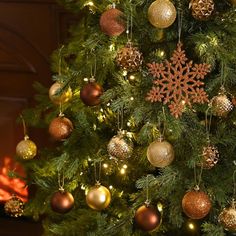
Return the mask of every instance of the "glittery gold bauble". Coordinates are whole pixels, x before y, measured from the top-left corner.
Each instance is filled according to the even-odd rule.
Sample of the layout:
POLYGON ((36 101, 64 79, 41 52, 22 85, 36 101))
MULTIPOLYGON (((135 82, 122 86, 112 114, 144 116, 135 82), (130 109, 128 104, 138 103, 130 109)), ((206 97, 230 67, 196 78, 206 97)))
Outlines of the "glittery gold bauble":
POLYGON ((222 225, 224 228, 225 229, 229 231, 234 232, 236 231, 236 211, 235 206, 233 203, 232 206, 227 208, 224 208, 220 214, 218 218, 218 220, 222 225))
POLYGON ((118 52, 116 58, 117 65, 124 70, 126 70, 129 72, 133 72, 139 70, 142 64, 143 59, 142 54, 143 53, 140 53, 137 47, 133 47, 131 42, 128 42, 125 47, 121 48, 118 52))
POLYGON ((70 87, 66 89, 64 90, 66 91, 62 91, 63 87, 63 84, 59 83, 60 82, 56 82, 50 87, 49 92, 49 97, 54 104, 59 105, 67 102, 71 99, 72 95, 72 92, 70 87))
POLYGON ((19 199, 19 198, 14 195, 13 194, 12 198, 7 201, 6 202, 4 206, 5 213, 10 216, 15 217, 17 217, 22 216, 24 207, 24 205, 23 201, 19 199))
POLYGON ((211 144, 206 145, 208 146, 203 147, 201 162, 201 163, 198 164, 200 165, 205 169, 210 169, 216 165, 219 159, 219 153, 218 148, 211 144))
POLYGON ((118 36, 124 32, 125 30, 125 24, 122 18, 123 14, 121 11, 115 8, 111 8, 103 13, 100 18, 100 27, 103 32, 109 36, 118 36))
POLYGON ((208 19, 211 15, 214 9, 214 1, 212 0, 193 0, 190 2, 190 6, 192 9, 192 16, 196 19, 200 20, 204 20, 208 19))
POLYGON ((51 122, 49 126, 49 132, 53 139, 57 141, 62 141, 68 138, 72 132, 73 130, 73 125, 71 121, 67 118, 63 116, 59 116, 59 117, 54 118, 51 122))
POLYGON ((229 100, 225 94, 218 94, 218 95, 212 98, 211 103, 212 107, 212 111, 213 115, 221 117, 226 117, 231 110, 233 109, 233 105, 230 100, 229 100))
POLYGON ((119 131, 118 134, 113 137, 112 138, 109 142, 107 148, 110 157, 120 159, 124 159, 128 158, 132 155, 133 149, 133 144, 131 140, 127 138, 125 132, 123 131, 119 131))
POLYGON ((90 188, 86 196, 86 201, 89 207, 95 210, 102 210, 106 208, 107 208, 110 203, 111 199, 111 195, 109 190, 105 187, 97 183, 96 185, 90 188))
POLYGON ((148 10, 148 18, 150 23, 154 26, 158 28, 166 28, 173 24, 176 18, 176 9, 172 2, 168 0, 155 0, 150 6, 148 10))
POLYGON ((182 208, 184 212, 189 218, 194 219, 201 219, 205 217, 209 212, 211 208, 211 202, 207 194, 202 191, 199 191, 194 190, 187 192, 184 196, 182 200, 182 208))
POLYGON ((16 155, 21 158, 26 160, 31 159, 35 157, 37 153, 37 148, 36 144, 32 141, 30 140, 28 136, 25 136, 24 140, 21 141, 17 144, 16 149, 16 155))
POLYGON ((162 168, 167 166, 171 164, 174 159, 174 150, 171 144, 168 142, 161 139, 155 141, 150 144, 147 150, 147 157, 149 161, 153 166, 162 168))

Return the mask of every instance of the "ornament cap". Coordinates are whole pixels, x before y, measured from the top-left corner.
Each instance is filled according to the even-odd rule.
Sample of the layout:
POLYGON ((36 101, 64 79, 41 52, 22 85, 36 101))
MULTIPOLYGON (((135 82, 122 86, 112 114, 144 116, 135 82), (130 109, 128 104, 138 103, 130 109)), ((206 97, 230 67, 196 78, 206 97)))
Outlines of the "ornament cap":
POLYGON ((95 82, 95 77, 93 75, 90 79, 89 77, 89 81, 90 83, 95 82))
POLYGON ((25 133, 24 140, 29 140, 29 136, 26 134, 25 133))
POLYGON ((59 190, 61 193, 65 192, 65 190, 62 186, 60 188, 59 186, 59 190))
POLYGON ((116 7, 115 1, 114 3, 113 1, 111 8, 111 9, 115 9, 116 7))
POLYGON ((146 207, 149 207, 151 203, 151 201, 147 199, 144 204, 145 204, 146 207))
POLYGON ((195 191, 200 191, 200 189, 199 185, 196 185, 194 188, 195 191))
POLYGON ((97 180, 95 184, 96 187, 100 187, 101 185, 101 183, 97 180))
POLYGON ((159 142, 163 142, 164 140, 164 139, 163 135, 160 135, 158 139, 159 142))

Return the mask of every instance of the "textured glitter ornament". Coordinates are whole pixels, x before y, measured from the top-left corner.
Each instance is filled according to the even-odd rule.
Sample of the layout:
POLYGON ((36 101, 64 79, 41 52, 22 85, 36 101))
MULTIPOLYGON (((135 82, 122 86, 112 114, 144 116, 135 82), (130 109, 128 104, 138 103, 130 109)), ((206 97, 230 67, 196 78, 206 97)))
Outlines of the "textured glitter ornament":
POLYGON ((173 24, 176 18, 176 9, 172 2, 168 0, 155 0, 150 6, 148 10, 148 19, 150 23, 154 26, 158 28, 166 28, 173 24))
POLYGON ((142 53, 140 53, 137 47, 133 47, 131 42, 129 41, 126 45, 126 46, 120 49, 117 54, 116 59, 117 65, 124 70, 128 71, 129 72, 133 72, 139 70, 142 64, 143 60, 142 53))
POLYGON ((112 8, 107 10, 101 15, 100 20, 100 27, 103 33, 107 34, 109 36, 118 36, 124 32, 125 30, 125 24, 122 18, 123 14, 120 10, 117 9, 113 6, 112 8))
POLYGON ((206 20, 211 16, 213 11, 214 11, 214 1, 212 0, 191 0, 190 5, 191 10, 192 8, 192 15, 195 19, 200 20, 206 20))
POLYGON ((221 117, 226 117, 231 110, 233 109, 233 105, 226 95, 225 93, 225 89, 223 88, 221 88, 220 91, 217 96, 213 97, 210 103, 211 108, 212 106, 212 111, 213 115, 221 117))
POLYGON ((112 138, 109 142, 107 148, 107 150, 111 158, 123 159, 123 160, 130 157, 132 155, 133 149, 133 144, 131 140, 126 136, 126 133, 123 129, 122 131, 118 131, 118 134, 113 137, 112 138))
POLYGON ((194 219, 201 219, 205 217, 209 212, 211 208, 211 202, 207 194, 202 191, 199 191, 194 190, 187 192, 184 196, 182 200, 182 207, 183 211, 189 218, 194 219))
POLYGON ((54 140, 58 141, 62 141, 68 138, 72 132, 73 130, 73 125, 71 121, 67 118, 62 115, 61 116, 54 118, 51 122, 49 126, 49 133, 54 140))
POLYGON ((58 213, 64 214, 68 212, 73 208, 74 204, 74 199, 71 193, 68 192, 63 190, 59 190, 52 195, 50 203, 52 210, 58 213))
POLYGON ((56 82, 50 87, 49 92, 49 97, 52 102, 57 105, 59 105, 68 102, 72 97, 72 91, 70 87, 66 89, 64 90, 66 91, 62 91, 63 89, 63 84, 58 82, 56 82))
POLYGON ((211 144, 206 145, 208 146, 203 147, 201 162, 199 165, 200 165, 205 169, 210 169, 216 165, 219 159, 219 152, 216 146, 215 146, 211 144))
POLYGON ((89 83, 85 84, 83 87, 80 92, 80 97, 83 103, 88 106, 94 106, 99 105, 101 101, 100 100, 100 96, 102 95, 103 91, 102 87, 98 84, 96 83, 94 78, 91 78, 89 83))
POLYGON ((153 166, 162 168, 167 166, 171 164, 174 159, 174 150, 172 146, 169 142, 165 141, 164 142, 162 138, 159 139, 151 143, 148 147, 147 152, 147 156, 148 160, 153 166))
POLYGON ((37 148, 36 144, 32 141, 31 141, 27 135, 25 135, 24 140, 21 141, 17 144, 16 149, 16 155, 21 158, 27 160, 32 159, 36 156, 37 152, 37 148))
POLYGON ((107 208, 110 203, 111 199, 111 195, 109 190, 105 187, 100 184, 101 183, 96 183, 96 185, 90 188, 86 196, 86 201, 89 207, 95 210, 97 210, 99 211, 104 209, 107 208))
POLYGON ((206 74, 210 72, 210 65, 205 63, 201 64, 194 64, 194 66, 192 61, 188 62, 188 58, 186 57, 185 52, 182 48, 182 44, 178 42, 177 48, 174 52, 170 62, 166 60, 165 63, 157 63, 153 62, 148 64, 149 69, 149 73, 155 78, 156 78, 153 82, 153 87, 146 96, 146 100, 152 102, 162 102, 165 104, 169 103, 168 107, 169 107, 171 114, 177 118, 182 115, 183 112, 186 105, 192 108, 192 103, 202 103, 208 102, 208 97, 206 93, 202 87, 205 84, 202 81, 206 75, 206 74))
POLYGON ((231 206, 227 208, 224 208, 220 214, 218 218, 219 223, 223 225, 221 226, 225 227, 223 228, 229 231, 234 232, 236 231, 236 212, 235 205, 234 201, 233 201, 231 206))
POLYGON ((24 205, 23 201, 18 198, 18 197, 14 195, 7 201, 6 202, 4 206, 4 209, 6 214, 12 217, 18 217, 23 215, 24 205))
POLYGON ((157 228, 159 225, 161 221, 161 217, 160 214, 155 207, 150 205, 145 204, 143 205, 137 209, 137 210, 134 217, 135 222, 138 228, 144 231, 151 231, 157 228))

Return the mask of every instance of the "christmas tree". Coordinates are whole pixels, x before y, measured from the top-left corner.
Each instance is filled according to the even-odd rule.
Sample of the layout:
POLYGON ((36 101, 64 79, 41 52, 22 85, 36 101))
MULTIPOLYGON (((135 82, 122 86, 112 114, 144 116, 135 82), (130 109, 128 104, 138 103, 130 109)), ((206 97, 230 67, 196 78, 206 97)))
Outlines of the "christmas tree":
MULTIPOLYGON (((29 142, 17 148, 18 159, 29 159, 22 162, 28 173, 28 185, 37 185, 37 191, 25 206, 24 215, 43 220, 45 235, 149 235, 196 235, 221 236, 231 234, 236 231, 235 186, 235 161, 236 133, 235 124, 236 114, 234 109, 236 88, 236 2, 232 0, 155 0, 92 1, 82 0, 77 1, 61 0, 61 4, 77 14, 83 13, 83 19, 71 28, 72 36, 68 42, 57 50, 53 56, 52 68, 54 72, 52 88, 45 88, 38 84, 34 84, 39 93, 36 107, 22 112, 27 125, 48 129, 52 144, 39 151, 34 159, 35 147, 29 142)), ((24 141, 29 141, 27 136, 24 141)))

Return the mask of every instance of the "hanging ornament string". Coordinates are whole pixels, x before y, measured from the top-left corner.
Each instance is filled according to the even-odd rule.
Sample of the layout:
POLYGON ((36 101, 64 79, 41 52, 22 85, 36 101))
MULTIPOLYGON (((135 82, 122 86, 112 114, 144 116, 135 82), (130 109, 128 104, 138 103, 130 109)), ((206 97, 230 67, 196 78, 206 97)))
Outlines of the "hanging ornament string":
POLYGON ((94 80, 95 78, 97 67, 97 62, 96 55, 92 52, 94 55, 94 69, 92 65, 91 67, 91 79, 94 80))
POLYGON ((179 7, 178 12, 178 41, 180 44, 181 40, 182 29, 183 23, 183 13, 181 9, 179 7))
POLYGON ((94 171, 95 181, 98 185, 100 183, 101 173, 101 161, 99 161, 99 165, 98 174, 97 173, 97 163, 98 162, 94 161, 94 171))
POLYGON ((130 0, 130 14, 127 19, 127 31, 126 29, 127 38, 128 42, 132 41, 133 33, 133 18, 132 13, 133 15, 131 2, 130 0))
POLYGON ((147 206, 150 205, 149 192, 149 175, 147 175, 146 180, 146 199, 145 203, 147 206))
MULTIPOLYGON (((58 58, 58 69, 59 81, 62 83, 61 79, 62 69, 61 70, 62 66, 62 51, 64 47, 64 45, 61 45, 63 46, 59 49, 58 56, 59 60, 58 58)), ((60 100, 59 107, 59 117, 62 117, 63 115, 63 106, 61 101, 60 100)))
POLYGON ((62 178, 60 173, 58 170, 58 181, 59 191, 64 191, 64 169, 62 172, 62 178))
POLYGON ((225 89, 224 88, 225 82, 225 65, 223 61, 221 63, 221 90, 225 89))
POLYGON ((22 115, 20 115, 20 117, 22 121, 23 129, 24 137, 27 138, 28 138, 27 132, 26 125, 25 121, 22 115))
POLYGON ((196 163, 194 166, 194 179, 195 185, 194 189, 197 191, 201 188, 199 187, 202 179, 203 165, 201 165, 200 172, 198 178, 197 176, 196 163))
POLYGON ((210 107, 208 107, 205 113, 205 124, 207 139, 208 144, 210 141, 210 133, 212 118, 212 113, 210 113, 209 121, 208 118, 208 114, 210 107))
POLYGON ((123 105, 122 108, 119 109, 117 115, 117 126, 119 131, 123 130, 124 124, 124 116, 123 105))

